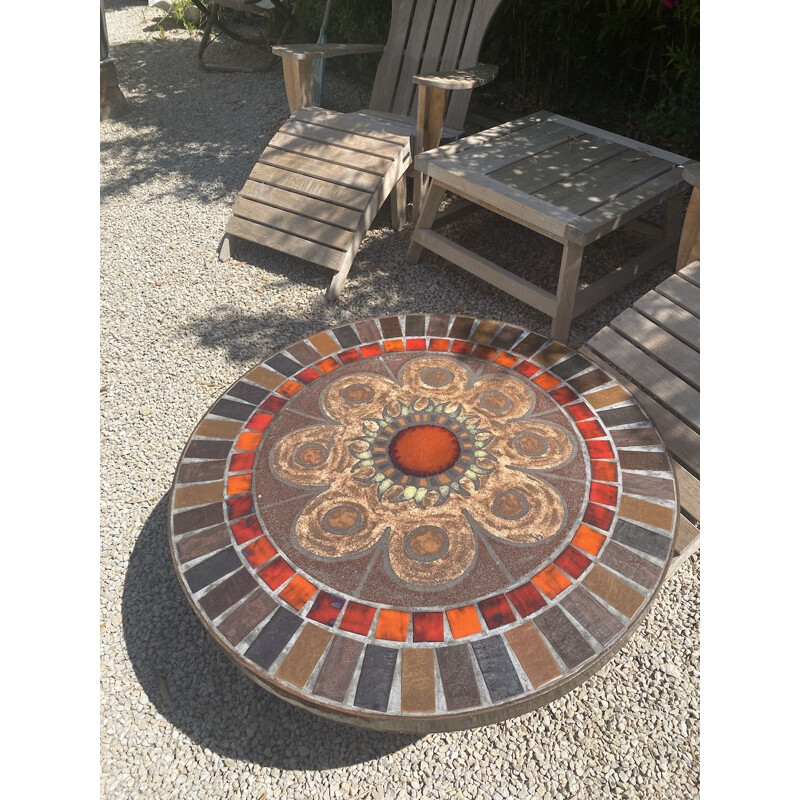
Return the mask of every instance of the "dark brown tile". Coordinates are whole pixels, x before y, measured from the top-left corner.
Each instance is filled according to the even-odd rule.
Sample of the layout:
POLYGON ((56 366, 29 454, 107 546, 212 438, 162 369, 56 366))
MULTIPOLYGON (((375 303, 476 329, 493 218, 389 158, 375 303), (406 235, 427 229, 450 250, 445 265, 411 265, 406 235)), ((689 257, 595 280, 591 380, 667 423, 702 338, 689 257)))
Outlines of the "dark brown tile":
POLYGON ((491 346, 500 349, 509 350, 523 332, 523 329, 510 325, 504 325, 497 333, 491 342, 491 346))
POLYGON ((246 569, 242 569, 235 573, 198 600, 200 605, 210 618, 214 619, 244 597, 258 585, 246 569))
POLYGON ((346 695, 364 645, 360 642, 353 639, 337 636, 332 643, 328 651, 314 687, 314 694, 339 702, 343 702, 346 695))
POLYGON ((191 459, 198 459, 213 460, 226 459, 234 441, 193 439, 187 447, 184 458, 191 459))
POLYGON ((404 713, 435 712, 436 704, 434 661, 434 651, 430 648, 423 649, 403 649, 401 656, 401 709, 404 713))
POLYGON ((287 352, 304 367, 319 360, 319 353, 303 341, 300 341, 287 348, 287 352))
POLYGON ((632 451, 628 450, 619 452, 619 461, 620 465, 623 470, 659 471, 669 471, 670 468, 668 458, 664 452, 652 451, 632 451))
POLYGON ((469 339, 469 335, 473 325, 474 319, 470 317, 460 317, 455 318, 449 334, 451 338, 465 340, 469 339))
POLYGON ((613 533, 613 539, 626 546, 655 557, 664 561, 671 552, 671 542, 670 538, 657 532, 646 529, 625 520, 618 520, 613 533))
POLYGON ((551 368, 550 371, 565 381, 582 371, 587 369, 593 365, 585 358, 579 355, 575 355, 567 360, 551 368))
POLYGON ((481 705, 480 697, 469 651, 469 645, 462 644, 437 648, 436 653, 443 690, 445 697, 447 709, 452 711, 481 705))
POLYGON ((178 475, 177 483, 184 484, 197 483, 206 481, 221 480, 224 474, 226 465, 225 460, 217 460, 215 461, 193 462, 186 462, 181 465, 178 475))
POLYGON ((445 337, 448 333, 450 322, 450 316, 439 314, 430 316, 428 327, 428 335, 434 337, 445 337))
POLYGON ((228 396, 243 400, 254 405, 258 405, 266 398, 268 391, 262 387, 243 381, 239 381, 230 388, 226 393, 228 396))
POLYGON ((599 642, 605 646, 624 630, 624 626, 606 609, 595 600, 592 595, 581 587, 577 587, 561 601, 562 607, 568 612, 599 642))
POLYGON ((211 408, 209 413, 215 415, 244 422, 250 417, 255 409, 252 405, 246 404, 224 398, 220 400, 211 408))
POLYGON ((627 494, 631 494, 668 500, 675 500, 675 495, 673 483, 670 479, 651 476, 630 472, 622 472, 622 490, 627 494))
POLYGON ((492 340, 500 327, 500 323, 488 320, 481 320, 470 337, 471 340, 480 344, 488 345, 492 340))
POLYGON ((614 541, 610 541, 607 545, 600 560, 604 564, 619 573, 629 578, 647 589, 652 589, 657 583, 661 573, 660 569, 651 562, 647 561, 614 541))
POLYGON ((579 631, 569 620, 564 613, 558 606, 554 606, 539 615, 535 621, 538 628, 556 651, 565 664, 570 670, 576 667, 593 656, 595 652, 579 631))
POLYGON ((617 408, 598 411, 598 415, 607 427, 611 428, 619 426, 637 423, 646 421, 647 418, 637 405, 630 405, 617 408))
POLYGON ((418 315, 407 315, 405 318, 405 335, 408 337, 412 336, 417 337, 425 336, 425 316, 416 314, 418 315))
POLYGON ((513 348, 513 351, 518 353, 528 358, 547 342, 546 338, 534 333, 530 333, 529 335, 513 348))
POLYGON ((581 394, 609 382, 609 377, 599 370, 595 370, 583 374, 569 380, 569 383, 575 391, 581 394))
POLYGON ((377 326, 373 320, 367 320, 356 323, 356 327, 360 340, 364 343, 374 342, 382 338, 377 326))
POLYGON ((645 428, 632 428, 613 430, 611 432, 612 438, 618 448, 641 447, 661 444, 660 438, 652 427, 645 428))
POLYGON ((300 364, 282 353, 278 353, 265 362, 267 366, 279 373, 288 377, 294 375, 300 368, 300 364))
POLYGON ((180 535, 195 530, 200 530, 224 522, 223 504, 220 502, 174 514, 172 519, 173 523, 173 531, 175 535, 180 535))
POLYGON ((279 679, 284 680, 300 688, 304 687, 324 652, 333 635, 330 631, 313 624, 306 624, 279 668, 276 674, 279 679))
POLYGON ((516 657, 533 686, 537 688, 562 675, 560 668, 548 649, 532 622, 527 622, 522 625, 511 629, 504 634, 516 657))
POLYGON ((584 587, 616 609, 626 617, 631 620, 644 601, 644 597, 600 565, 596 564, 585 576, 583 582, 584 587))
POLYGON ((176 549, 180 563, 185 563, 201 556, 218 550, 230 543, 230 538, 227 527, 223 524, 194 535, 182 539, 176 543, 176 549))
POLYGON ((283 651, 302 622, 302 618, 280 606, 269 621, 256 637, 245 652, 244 655, 267 671, 283 651))
POLYGON ((390 317, 384 317, 380 318, 380 324, 384 339, 390 339, 399 338, 403 336, 401 325, 398 317, 394 316, 390 317))
POLYGON ((387 708, 392 687, 398 650, 377 645, 367 643, 353 705, 371 710, 385 712, 387 708))
POLYGON ((275 609, 276 604, 266 592, 260 589, 255 592, 240 606, 228 616, 217 626, 217 630, 235 647, 261 622, 275 609))
POLYGON ((360 338, 354 329, 349 325, 343 325, 332 330, 332 332, 343 348, 347 348, 354 347, 361 344, 360 338))
POLYGON ((505 640, 499 634, 474 641, 471 644, 492 701, 497 703, 522 694, 523 689, 515 668, 506 648, 505 640))
POLYGON ((241 567, 242 563, 234 548, 230 546, 185 571, 183 577, 191 592, 196 592, 241 567))

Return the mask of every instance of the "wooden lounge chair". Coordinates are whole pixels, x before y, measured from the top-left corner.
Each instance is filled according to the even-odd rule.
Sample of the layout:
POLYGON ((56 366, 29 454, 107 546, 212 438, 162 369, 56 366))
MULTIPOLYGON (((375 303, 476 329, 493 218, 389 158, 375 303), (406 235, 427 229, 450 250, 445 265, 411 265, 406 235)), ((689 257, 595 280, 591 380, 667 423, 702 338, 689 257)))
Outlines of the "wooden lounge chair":
MULTIPOLYGON (((501 0, 393 0, 391 24, 386 45, 332 44, 285 45, 272 48, 282 59, 291 116, 263 152, 233 209, 220 250, 220 260, 228 260, 236 238, 249 240, 330 268, 335 272, 328 291, 328 300, 337 298, 362 240, 384 201, 392 195, 392 226, 399 230, 406 222, 406 180, 414 154, 460 136, 472 89, 494 79, 497 68, 476 63, 486 29, 501 0), (344 115, 313 107, 313 66, 315 59, 378 52, 383 54, 378 66, 369 108, 344 115)), ((422 191, 421 177, 414 175, 414 207, 416 211, 422 191)))
MULTIPOLYGON (((684 168, 683 179, 695 187, 684 222, 679 251, 676 273, 634 303, 589 340, 581 352, 619 380, 636 398, 658 427, 675 465, 681 512, 671 573, 700 545, 700 294, 699 229, 699 164, 695 163, 684 168)), ((636 423, 620 414, 620 433, 628 425, 636 423)), ((630 472, 627 479, 634 481, 643 479, 642 473, 630 472)))

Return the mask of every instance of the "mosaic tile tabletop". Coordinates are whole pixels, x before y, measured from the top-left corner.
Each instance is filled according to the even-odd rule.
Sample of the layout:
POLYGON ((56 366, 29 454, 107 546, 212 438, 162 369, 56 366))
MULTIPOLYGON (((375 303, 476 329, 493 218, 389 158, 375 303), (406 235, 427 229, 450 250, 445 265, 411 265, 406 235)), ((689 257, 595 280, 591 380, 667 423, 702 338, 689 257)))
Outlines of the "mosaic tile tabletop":
POLYGON ((601 666, 632 632, 656 594, 668 566, 676 523, 676 483, 661 437, 632 397, 615 381, 573 350, 513 325, 458 316, 414 314, 371 319, 321 332, 272 356, 234 383, 201 420, 185 449, 176 472, 169 513, 170 548, 180 584, 205 627, 248 676, 286 700, 333 719, 385 730, 421 732, 472 727, 523 713, 562 695, 601 666))

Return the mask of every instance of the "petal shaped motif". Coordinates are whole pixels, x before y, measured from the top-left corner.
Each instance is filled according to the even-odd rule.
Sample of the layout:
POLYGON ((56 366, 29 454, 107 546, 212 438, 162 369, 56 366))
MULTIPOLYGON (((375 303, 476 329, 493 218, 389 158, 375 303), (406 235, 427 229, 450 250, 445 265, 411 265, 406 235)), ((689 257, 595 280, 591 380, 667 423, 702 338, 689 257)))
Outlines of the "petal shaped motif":
POLYGON ((532 409, 535 403, 535 398, 530 388, 522 382, 503 376, 489 375, 476 381, 469 391, 465 400, 465 405, 472 411, 489 420, 506 420, 520 417, 532 409))
POLYGON ((458 511, 438 513, 432 525, 425 512, 421 510, 405 516, 401 525, 393 526, 389 540, 389 561, 393 571, 398 578, 411 586, 420 588, 437 587, 461 577, 473 565, 476 555, 476 545, 473 532, 464 516, 458 511))
POLYGON ((564 429, 546 422, 538 421, 518 421, 504 424, 503 436, 498 436, 493 443, 493 448, 498 458, 506 465, 538 470, 551 469, 566 463, 577 450, 576 445, 564 429))
POLYGON ((566 507, 562 498, 552 487, 538 479, 513 470, 503 469, 487 475, 482 491, 471 495, 465 505, 469 513, 492 535, 508 541, 520 543, 532 543, 556 534, 560 531, 566 518, 566 507))
POLYGON ((389 515, 374 506, 374 490, 352 484, 345 495, 337 486, 323 492, 303 510, 295 522, 293 536, 297 545, 311 555, 325 559, 339 559, 355 555, 368 549, 377 543, 388 526, 389 515))
POLYGON ((446 356, 419 358, 408 363, 400 370, 399 377, 404 388, 414 395, 433 399, 440 402, 451 400, 465 390, 468 380, 468 375, 465 369, 453 358, 446 356))
POLYGON ((283 480, 298 486, 328 486, 344 471, 349 470, 352 460, 348 452, 339 427, 335 425, 316 425, 293 431, 282 438, 270 452, 270 465, 275 474, 283 480))
POLYGON ((398 385, 383 376, 362 374, 350 377, 345 376, 332 383, 325 391, 322 397, 322 407, 326 414, 349 430, 360 430, 363 421, 369 418, 382 418, 384 408, 394 399, 402 398, 406 395, 398 385))

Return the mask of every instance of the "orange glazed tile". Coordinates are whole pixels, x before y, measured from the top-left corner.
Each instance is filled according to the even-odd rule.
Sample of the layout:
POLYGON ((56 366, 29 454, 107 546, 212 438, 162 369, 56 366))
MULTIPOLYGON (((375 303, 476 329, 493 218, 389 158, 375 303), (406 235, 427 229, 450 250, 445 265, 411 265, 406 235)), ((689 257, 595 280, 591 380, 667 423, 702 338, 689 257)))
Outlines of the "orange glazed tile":
POLYGON ((288 380, 283 383, 277 391, 280 394, 286 397, 292 397, 303 388, 303 384, 293 380, 288 380))
POLYGON ((301 609, 306 603, 316 593, 317 588, 301 575, 296 575, 280 593, 280 597, 285 600, 297 610, 301 609))
POLYGON ((448 351, 450 344, 450 340, 434 338, 430 340, 428 347, 429 351, 448 351))
POLYGON ((262 432, 267 428, 273 419, 273 415, 259 412, 255 413, 246 426, 247 430, 261 431, 262 432))
POLYGON ((548 391, 559 385, 561 381, 547 373, 541 373, 532 379, 535 383, 545 390, 548 391))
POLYGON ((251 433, 245 432, 237 439, 234 450, 241 451, 252 451, 257 450, 262 438, 262 433, 251 433))
POLYGON ((447 610, 446 613, 451 631, 454 638, 461 638, 482 632, 482 627, 476 607, 472 605, 460 607, 447 610))
POLYGON ((410 612, 399 611, 386 609, 380 609, 375 637, 379 639, 406 642, 410 619, 410 612))
POLYGON ((551 563, 532 578, 533 583, 543 592, 553 599, 571 584, 570 579, 551 563))
POLYGON ((326 358, 315 365, 316 367, 321 373, 326 374, 340 368, 340 364, 332 358, 326 358))
POLYGON ((591 461, 591 471, 592 479, 607 482, 616 482, 618 474, 616 464, 611 461, 591 461))
POLYGON ((597 555, 605 540, 606 536, 595 530, 581 523, 574 535, 572 541, 573 545, 590 554, 597 555))
POLYGON ((525 376, 526 377, 530 378, 536 374, 540 371, 540 367, 537 366, 527 361, 524 361, 515 367, 515 371, 525 376))
POLYGON ((384 346, 385 352, 401 352, 404 348, 403 341, 399 339, 384 341, 384 346))
POLYGON ((409 351, 426 350, 426 340, 423 338, 412 338, 406 340, 405 349, 409 351))
POLYGON ((248 473, 229 477, 227 484, 227 495, 231 496, 243 493, 249 491, 252 485, 252 473, 248 473))
POLYGON ((520 358, 501 351, 495 356, 494 361, 506 367, 510 368, 514 366, 520 358))
POLYGON ((375 343, 363 346, 359 348, 361 353, 365 357, 371 357, 382 354, 383 350, 380 343, 375 343))
POLYGON ((258 573, 271 589, 276 590, 292 576, 296 572, 280 555, 261 569, 258 573))
POLYGON ((251 565, 256 569, 262 565, 268 560, 277 554, 277 551, 271 543, 266 537, 262 537, 257 540, 243 549, 243 553, 251 565))

